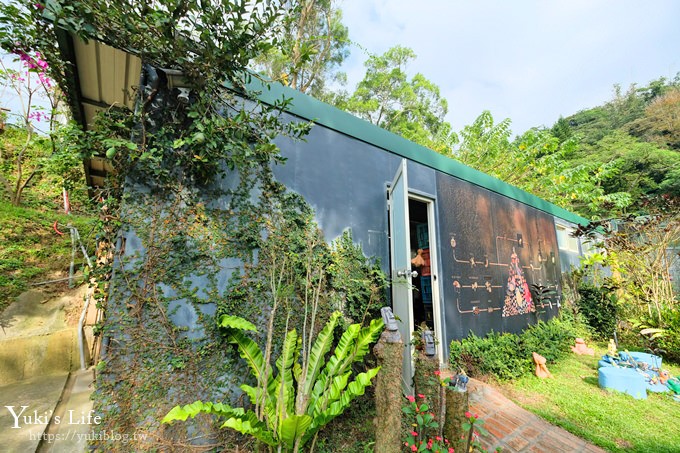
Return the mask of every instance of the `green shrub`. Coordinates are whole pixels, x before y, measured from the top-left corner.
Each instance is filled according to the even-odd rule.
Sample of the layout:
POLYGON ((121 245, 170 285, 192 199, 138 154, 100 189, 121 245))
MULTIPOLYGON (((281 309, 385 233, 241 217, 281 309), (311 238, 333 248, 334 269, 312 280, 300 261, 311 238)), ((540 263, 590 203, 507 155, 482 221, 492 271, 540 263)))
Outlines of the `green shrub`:
POLYGON ((530 360, 522 354, 518 335, 506 333, 502 334, 491 331, 485 338, 478 337, 472 333, 466 338, 460 341, 454 340, 451 344, 450 362, 454 370, 462 368, 469 374, 473 376, 484 375, 492 375, 502 380, 512 379, 523 375, 530 369, 530 360))
POLYGON ((614 294, 607 287, 597 287, 586 284, 581 284, 578 289, 580 299, 577 304, 580 312, 583 316, 586 323, 591 327, 593 334, 599 338, 604 339, 611 338, 616 328, 619 312, 619 308, 614 294))
POLYGON ((680 364, 680 310, 666 309, 662 314, 662 318, 665 331, 657 340, 658 347, 663 351, 662 355, 666 359, 680 364))
POLYGON ((544 322, 540 321, 536 324, 529 327, 521 334, 520 339, 522 350, 525 355, 530 356, 532 352, 536 352, 546 358, 549 363, 553 363, 567 355, 577 335, 577 329, 571 321, 558 318, 554 318, 548 322, 544 322))
POLYGON ((478 337, 473 333, 461 340, 452 341, 450 347, 450 363, 453 370, 464 369, 469 376, 491 375, 501 380, 513 379, 532 372, 533 370, 532 352, 536 352, 546 358, 548 362, 553 363, 567 355, 577 336, 583 336, 585 329, 576 317, 570 314, 551 319, 547 322, 540 322, 527 328, 521 335, 491 332, 485 337, 478 337))

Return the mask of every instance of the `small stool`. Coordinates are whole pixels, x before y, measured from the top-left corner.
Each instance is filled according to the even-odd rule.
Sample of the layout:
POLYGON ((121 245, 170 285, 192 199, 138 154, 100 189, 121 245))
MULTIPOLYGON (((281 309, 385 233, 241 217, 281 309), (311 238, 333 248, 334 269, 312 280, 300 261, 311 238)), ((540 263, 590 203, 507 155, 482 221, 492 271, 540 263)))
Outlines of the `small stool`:
POLYGON ((598 380, 600 388, 607 388, 626 393, 637 399, 647 399, 647 385, 644 378, 633 369, 621 368, 608 366, 599 368, 598 373, 598 380))

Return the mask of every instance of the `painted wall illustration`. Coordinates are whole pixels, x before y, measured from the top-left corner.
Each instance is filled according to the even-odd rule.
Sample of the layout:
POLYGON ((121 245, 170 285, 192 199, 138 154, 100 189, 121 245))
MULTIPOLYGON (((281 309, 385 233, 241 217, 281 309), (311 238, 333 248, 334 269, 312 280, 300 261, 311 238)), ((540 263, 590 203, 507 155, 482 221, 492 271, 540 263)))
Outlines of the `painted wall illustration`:
POLYGON ((558 313, 560 291, 559 284, 560 272, 559 257, 553 217, 541 211, 466 182, 438 173, 437 187, 441 244, 442 278, 447 338, 461 338, 471 331, 481 336, 492 330, 499 332, 518 332, 538 319, 546 320, 558 313), (531 285, 540 285, 556 291, 556 295, 545 301, 536 300, 531 293, 531 285))

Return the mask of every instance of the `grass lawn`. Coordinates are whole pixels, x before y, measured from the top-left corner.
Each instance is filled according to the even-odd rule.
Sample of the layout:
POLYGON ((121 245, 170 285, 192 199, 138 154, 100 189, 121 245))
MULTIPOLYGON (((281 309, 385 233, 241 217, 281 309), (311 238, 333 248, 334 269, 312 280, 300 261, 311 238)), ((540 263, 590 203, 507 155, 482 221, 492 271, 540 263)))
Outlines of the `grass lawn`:
MULTIPOLYGON (((637 400, 626 394, 600 389, 598 385, 597 361, 606 353, 606 347, 597 344, 595 357, 573 355, 558 364, 549 366, 553 379, 541 380, 532 375, 499 385, 507 396, 526 409, 588 441, 610 451, 617 452, 680 452, 680 402, 673 400, 669 394, 648 393, 648 400, 637 400)), ((680 366, 663 363, 663 368, 668 369, 674 377, 680 376, 680 366)))
MULTIPOLYGON (((71 241, 69 230, 63 228, 65 235, 61 236, 54 232, 52 225, 56 221, 64 225, 71 222, 77 228, 90 254, 94 254, 94 238, 90 235, 97 218, 84 216, 72 215, 23 207, 16 207, 4 201, 0 201, 0 312, 33 283, 56 278, 67 277, 71 258, 71 241)), ((77 267, 81 267, 85 260, 79 250, 76 256, 77 267)))

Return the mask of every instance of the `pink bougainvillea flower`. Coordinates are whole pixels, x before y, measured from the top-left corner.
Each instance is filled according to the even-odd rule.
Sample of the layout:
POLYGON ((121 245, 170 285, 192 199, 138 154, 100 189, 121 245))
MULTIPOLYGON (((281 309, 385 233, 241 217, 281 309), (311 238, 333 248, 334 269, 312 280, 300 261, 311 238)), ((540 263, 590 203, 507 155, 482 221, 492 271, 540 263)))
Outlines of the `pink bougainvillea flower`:
POLYGON ((408 401, 411 402, 415 402, 415 397, 411 395, 408 395, 407 398, 408 401))
POLYGON ((43 73, 42 72, 38 74, 40 81, 47 89, 51 88, 53 84, 52 80, 43 73))
POLYGON ((35 2, 34 7, 37 9, 41 11, 45 9, 45 5, 44 5, 40 3, 36 3, 35 2))
POLYGON ((41 111, 33 111, 29 113, 28 118, 37 122, 43 121, 47 121, 49 118, 47 114, 41 111))

